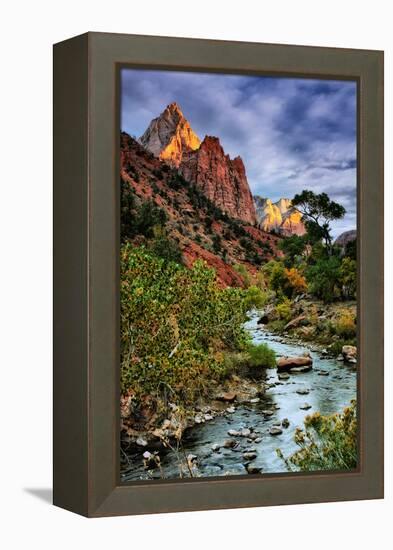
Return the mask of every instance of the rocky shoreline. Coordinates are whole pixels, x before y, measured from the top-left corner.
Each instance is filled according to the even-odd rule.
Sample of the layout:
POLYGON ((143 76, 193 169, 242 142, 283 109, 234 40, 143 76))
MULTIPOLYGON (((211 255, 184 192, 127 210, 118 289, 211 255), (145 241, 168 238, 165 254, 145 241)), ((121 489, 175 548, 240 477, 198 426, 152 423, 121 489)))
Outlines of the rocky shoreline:
MULTIPOLYGON (((172 403, 168 403, 168 412, 162 420, 158 422, 158 417, 154 417, 154 409, 151 410, 150 422, 144 430, 136 429, 129 423, 131 398, 122 398, 122 445, 124 457, 129 453, 143 455, 145 470, 156 470, 159 476, 160 454, 167 449, 180 449, 183 437, 192 429, 212 423, 218 419, 230 422, 232 418, 242 407, 259 407, 269 390, 280 384, 289 384, 292 376, 308 372, 314 367, 310 352, 318 353, 320 360, 332 358, 329 352, 320 344, 302 340, 295 336, 271 334, 271 339, 281 344, 289 344, 303 349, 303 354, 296 356, 277 356, 277 380, 271 383, 268 378, 257 381, 233 376, 224 384, 216 387, 210 399, 201 402, 192 410, 184 411, 172 403)), ((231 429, 227 431, 228 438, 220 442, 213 443, 209 452, 218 454, 224 450, 242 453, 244 467, 248 473, 260 473, 260 468, 254 464, 255 452, 253 445, 260 443, 261 435, 257 429, 251 425, 238 429, 231 429)), ((356 347, 346 346, 341 355, 334 359, 353 366, 356 361, 356 347)), ((291 425, 287 417, 270 425, 268 432, 270 436, 279 436, 291 425)), ((197 457, 192 454, 181 458, 191 473, 197 468, 197 457)), ((275 405, 261 410, 261 416, 266 420, 276 414, 275 405)), ((309 389, 300 387, 295 391, 299 395, 309 395, 309 389)), ((319 368, 315 371, 318 376, 329 376, 329 371, 319 368)), ((254 329, 254 333, 262 334, 267 331, 263 326, 259 325, 254 329)), ((299 405, 300 410, 308 411, 311 406, 306 402, 299 405)))

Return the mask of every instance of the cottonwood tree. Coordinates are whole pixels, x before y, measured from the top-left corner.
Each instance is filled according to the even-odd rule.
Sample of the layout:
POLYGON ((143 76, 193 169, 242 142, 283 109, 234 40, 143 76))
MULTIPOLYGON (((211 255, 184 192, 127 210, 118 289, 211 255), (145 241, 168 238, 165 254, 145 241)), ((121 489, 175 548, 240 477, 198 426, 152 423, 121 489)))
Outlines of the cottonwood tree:
POLYGON ((331 200, 326 193, 316 194, 309 190, 303 190, 300 194, 296 194, 292 200, 292 206, 301 213, 309 237, 313 242, 324 241, 328 254, 331 255, 333 249, 330 223, 331 221, 343 218, 346 212, 345 208, 341 205, 331 200))

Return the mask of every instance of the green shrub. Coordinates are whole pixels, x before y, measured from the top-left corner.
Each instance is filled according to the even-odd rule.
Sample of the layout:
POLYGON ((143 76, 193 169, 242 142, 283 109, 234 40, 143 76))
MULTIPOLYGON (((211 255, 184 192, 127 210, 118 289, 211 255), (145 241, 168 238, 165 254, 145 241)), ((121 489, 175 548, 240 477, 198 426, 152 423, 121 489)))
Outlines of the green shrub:
POLYGON ((349 311, 342 311, 339 316, 338 319, 330 324, 330 332, 337 335, 341 338, 346 340, 355 338, 357 333, 356 326, 356 320, 353 314, 349 311))
POLYGON ((243 281, 244 287, 247 288, 251 285, 251 277, 246 267, 242 264, 234 264, 233 268, 241 277, 243 281))
POLYGON ((245 295, 244 300, 245 307, 247 311, 253 308, 260 309, 264 307, 270 298, 270 294, 266 291, 264 291, 259 288, 255 286, 250 286, 246 291, 245 295))
POLYGON ((183 263, 183 259, 181 250, 178 243, 174 240, 169 238, 165 232, 162 228, 157 227, 155 230, 155 237, 153 241, 149 244, 149 248, 153 254, 169 262, 183 263))
POLYGON ((267 326, 270 331, 279 333, 283 332, 284 328, 288 321, 277 319, 276 320, 270 321, 267 326))
POLYGON ((342 259, 341 265, 339 269, 339 279, 342 286, 342 294, 344 298, 356 298, 357 276, 357 267, 356 260, 346 257, 342 259))
POLYGON ((275 309, 276 315, 277 313, 278 318, 286 323, 290 321, 292 315, 291 312, 291 303, 289 299, 288 298, 284 298, 284 300, 280 303, 276 305, 275 309))
POLYGON ((356 346, 356 341, 355 339, 343 340, 345 339, 341 339, 334 342, 328 346, 328 349, 332 355, 337 356, 341 354, 342 352, 342 347, 345 345, 351 345, 356 346))
POLYGON ((249 366, 253 367, 274 368, 276 365, 276 357, 275 352, 266 344, 263 343, 259 344, 250 344, 247 349, 247 353, 249 357, 249 366))
POLYGON ((213 250, 215 254, 217 254, 221 251, 222 247, 222 245, 221 236, 218 234, 214 234, 212 240, 213 250))
POLYGON ((276 365, 276 359, 275 352, 269 348, 267 344, 255 344, 249 343, 247 346, 246 351, 238 353, 227 353, 224 358, 225 376, 236 375, 243 377, 248 377, 254 379, 259 379, 265 376, 265 369, 270 368, 274 368, 276 365))
POLYGON ((229 288, 220 288, 216 281, 214 270, 208 269, 202 261, 197 261, 191 270, 159 258, 142 247, 136 249, 128 243, 121 248, 121 392, 131 391, 137 398, 147 394, 159 397, 169 394, 172 401, 185 405, 195 403, 195 399, 207 393, 213 381, 221 378, 224 370, 224 352, 243 349, 248 339, 243 324, 246 319, 246 312, 243 302, 244 290, 229 288))
POLYGON ((345 470, 357 468, 357 428, 356 401, 352 401, 350 406, 346 407, 342 413, 328 416, 323 416, 318 412, 306 417, 304 424, 304 429, 297 428, 295 434, 295 441, 299 448, 291 457, 285 458, 280 450, 277 451, 278 455, 284 459, 289 470, 315 471, 338 470, 345 470))

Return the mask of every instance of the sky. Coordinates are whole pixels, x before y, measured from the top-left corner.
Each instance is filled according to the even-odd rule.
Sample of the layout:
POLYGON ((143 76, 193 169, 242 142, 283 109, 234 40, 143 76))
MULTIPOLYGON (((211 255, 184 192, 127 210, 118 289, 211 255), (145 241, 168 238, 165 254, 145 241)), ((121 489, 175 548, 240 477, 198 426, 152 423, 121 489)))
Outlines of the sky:
POLYGON ((232 159, 240 154, 245 165, 248 181, 253 194, 269 198, 275 201, 282 197, 289 198, 306 188, 318 193, 326 192, 331 198, 344 206, 347 212, 343 219, 332 223, 333 235, 337 236, 344 231, 356 228, 356 83, 352 81, 338 81, 277 77, 131 69, 126 68, 121 71, 121 129, 138 138, 142 135, 152 119, 158 116, 168 104, 176 101, 194 131, 202 141, 206 134, 219 137, 224 150, 232 159))

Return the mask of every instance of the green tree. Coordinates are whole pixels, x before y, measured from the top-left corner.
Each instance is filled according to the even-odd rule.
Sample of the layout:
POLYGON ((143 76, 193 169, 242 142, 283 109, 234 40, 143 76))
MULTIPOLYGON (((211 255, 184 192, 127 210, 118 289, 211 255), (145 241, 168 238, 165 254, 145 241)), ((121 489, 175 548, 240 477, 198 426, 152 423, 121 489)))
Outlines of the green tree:
POLYGON ((296 234, 289 237, 282 239, 279 244, 279 248, 284 252, 285 256, 284 262, 287 267, 291 267, 295 262, 296 258, 301 256, 305 250, 306 244, 305 238, 296 234))
POLYGON ((296 194, 292 200, 292 206, 298 210, 302 215, 306 228, 307 232, 315 242, 323 238, 329 255, 332 253, 332 240, 330 222, 334 220, 340 219, 345 215, 346 211, 343 206, 331 200, 326 193, 316 194, 309 190, 303 190, 300 194, 296 194))
POLYGON ((221 237, 218 233, 214 234, 212 238, 213 250, 215 254, 217 254, 221 251, 222 247, 222 242, 221 237))
POLYGON ((224 364, 224 353, 244 350, 249 341, 243 325, 247 317, 243 289, 221 288, 217 283, 214 270, 210 269, 201 261, 196 261, 191 269, 187 269, 179 264, 159 258, 144 248, 135 248, 128 242, 121 248, 121 279, 120 288, 121 310, 121 388, 123 392, 132 392, 136 400, 150 394, 159 400, 169 393, 171 400, 185 406, 194 405, 196 399, 208 394, 213 380, 219 380, 225 371, 224 364))
POLYGON ((340 266, 341 264, 340 259, 335 256, 331 256, 327 258, 319 260, 315 264, 308 267, 306 271, 306 277, 312 294, 326 302, 326 303, 331 302, 340 297, 341 293, 340 266))
POLYGON ((151 243, 149 247, 152 252, 157 256, 169 262, 183 263, 182 253, 177 242, 173 239, 169 238, 164 228, 160 226, 156 226, 154 229, 154 239, 151 243))
POLYGON ((345 298, 352 298, 356 297, 357 270, 356 261, 348 257, 344 257, 342 260, 341 265, 339 269, 339 279, 341 283, 342 287, 342 293, 345 298))

